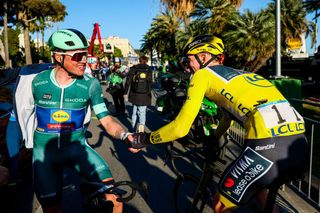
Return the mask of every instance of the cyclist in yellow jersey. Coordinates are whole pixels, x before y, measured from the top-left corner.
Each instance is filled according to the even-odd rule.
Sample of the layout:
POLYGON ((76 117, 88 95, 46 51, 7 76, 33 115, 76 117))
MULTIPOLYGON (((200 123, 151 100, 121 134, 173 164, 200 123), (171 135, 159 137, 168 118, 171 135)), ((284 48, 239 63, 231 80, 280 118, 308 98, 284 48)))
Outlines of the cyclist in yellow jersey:
POLYGON ((219 183, 219 191, 215 201, 214 212, 221 212, 230 210, 249 201, 254 195, 259 194, 262 206, 265 199, 265 188, 284 176, 294 177, 305 171, 308 159, 308 147, 304 134, 305 128, 303 118, 270 82, 257 74, 234 69, 222 65, 224 58, 224 45, 221 39, 210 35, 202 35, 190 39, 185 46, 185 52, 188 57, 190 67, 194 73, 190 83, 187 99, 177 117, 173 121, 159 129, 150 133, 134 133, 134 140, 131 144, 131 151, 136 152, 148 145, 169 142, 185 136, 189 131, 192 124, 199 111, 204 96, 213 101, 220 107, 223 115, 218 127, 214 133, 216 139, 220 138, 227 130, 234 119, 246 129, 246 138, 244 148, 240 155, 225 171, 219 183))

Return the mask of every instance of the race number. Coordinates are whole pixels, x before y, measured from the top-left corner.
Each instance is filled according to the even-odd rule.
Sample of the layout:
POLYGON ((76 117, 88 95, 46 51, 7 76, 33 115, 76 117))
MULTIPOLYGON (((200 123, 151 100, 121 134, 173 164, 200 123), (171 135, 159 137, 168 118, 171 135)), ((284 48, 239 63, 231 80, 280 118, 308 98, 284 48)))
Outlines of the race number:
POLYGON ((292 107, 288 101, 280 101, 278 102, 274 102, 265 104, 258 107, 257 109, 260 113, 267 128, 271 128, 286 123, 291 123, 304 121, 301 115, 292 107))

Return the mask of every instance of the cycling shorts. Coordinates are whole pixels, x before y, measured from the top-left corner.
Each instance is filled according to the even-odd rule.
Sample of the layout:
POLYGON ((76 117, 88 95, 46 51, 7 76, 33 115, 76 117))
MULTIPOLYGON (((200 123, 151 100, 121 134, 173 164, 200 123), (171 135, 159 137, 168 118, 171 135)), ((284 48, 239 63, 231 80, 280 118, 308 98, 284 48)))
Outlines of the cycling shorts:
POLYGON ((309 148, 304 134, 298 134, 298 135, 278 137, 263 139, 247 139, 245 142, 245 147, 239 157, 230 164, 225 171, 220 181, 219 185, 220 201, 228 208, 233 208, 233 207, 245 204, 256 194, 262 189, 267 188, 276 182, 283 182, 283 180, 293 179, 303 174, 307 168, 309 156, 309 148))
POLYGON ((85 140, 75 141, 61 142, 59 147, 56 140, 50 140, 46 142, 41 141, 35 144, 33 151, 34 183, 35 192, 40 203, 44 207, 52 207, 62 203, 63 174, 63 168, 66 167, 72 168, 88 181, 100 182, 105 179, 112 177, 109 167, 103 158, 87 144, 85 140))

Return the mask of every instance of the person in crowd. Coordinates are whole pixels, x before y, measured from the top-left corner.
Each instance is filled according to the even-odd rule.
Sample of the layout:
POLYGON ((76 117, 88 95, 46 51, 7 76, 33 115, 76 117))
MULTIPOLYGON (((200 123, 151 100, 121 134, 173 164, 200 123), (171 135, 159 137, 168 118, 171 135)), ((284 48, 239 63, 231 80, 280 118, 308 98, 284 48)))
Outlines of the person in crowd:
POLYGON ((273 84, 259 75, 231 68, 223 65, 224 57, 224 44, 220 38, 210 35, 201 35, 189 39, 185 46, 184 51, 188 58, 190 67, 194 73, 191 79, 187 98, 177 117, 173 121, 159 129, 150 133, 135 133, 131 151, 136 153, 142 148, 150 144, 158 144, 173 141, 186 135, 198 113, 204 96, 218 105, 221 109, 222 117, 217 128, 213 133, 213 142, 217 142, 230 126, 232 121, 236 121, 243 126, 246 132, 243 150, 239 157, 228 166, 220 180, 218 192, 215 197, 214 212, 223 212, 232 210, 246 203, 255 196, 259 199, 262 210, 266 200, 267 186, 283 179, 284 177, 293 179, 305 172, 308 164, 309 152, 307 141, 304 134, 305 128, 303 117, 292 106, 273 84))
POLYGON ((114 60, 113 65, 110 70, 112 71, 107 74, 111 75, 109 77, 110 82, 109 82, 107 91, 112 95, 116 113, 116 115, 125 115, 124 91, 123 79, 126 77, 127 69, 129 69, 125 66, 121 64, 121 60, 119 57, 115 57, 114 60))
POLYGON ((98 61, 97 63, 90 63, 89 66, 91 69, 93 75, 100 83, 101 79, 100 74, 100 69, 98 61))
MULTIPOLYGON (((89 104, 94 111, 101 124, 108 134, 114 138, 121 139, 130 138, 124 128, 110 116, 104 101, 100 84, 98 80, 84 74, 86 63, 88 43, 84 35, 76 29, 62 29, 53 33, 48 40, 48 44, 52 52, 52 56, 55 66, 54 68, 43 71, 35 76, 32 82, 32 95, 24 94, 30 98, 28 104, 24 107, 35 112, 36 123, 33 139, 33 178, 35 193, 41 205, 44 212, 61 212, 62 192, 63 168, 68 167, 73 168, 80 175, 89 181, 102 182, 110 185, 113 181, 112 175, 108 166, 104 159, 87 144, 85 135, 88 109, 89 104)), ((113 202, 114 207, 113 212, 122 212, 122 203, 117 202, 115 194, 106 194, 105 198, 113 202)))
POLYGON ((126 79, 125 88, 125 94, 127 94, 130 87, 128 99, 133 105, 132 118, 132 129, 134 130, 136 126, 137 116, 139 120, 137 127, 138 132, 143 132, 145 127, 146 119, 146 114, 147 106, 151 105, 151 90, 153 79, 152 75, 153 75, 152 71, 149 65, 147 65, 148 57, 144 56, 139 57, 139 64, 132 66, 129 71, 126 79))

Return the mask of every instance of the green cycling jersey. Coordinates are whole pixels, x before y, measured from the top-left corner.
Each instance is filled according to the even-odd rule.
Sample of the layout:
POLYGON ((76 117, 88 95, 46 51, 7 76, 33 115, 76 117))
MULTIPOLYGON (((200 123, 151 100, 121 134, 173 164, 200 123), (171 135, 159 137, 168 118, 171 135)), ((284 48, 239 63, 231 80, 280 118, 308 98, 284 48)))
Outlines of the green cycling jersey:
POLYGON ((44 206, 60 202, 62 186, 61 180, 63 176, 63 167, 65 166, 73 168, 89 181, 100 181, 112 177, 110 170, 106 162, 87 144, 85 136, 85 120, 90 104, 99 120, 109 115, 109 113, 105 104, 100 84, 97 79, 91 77, 86 75, 82 77, 76 78, 73 82, 66 86, 61 86, 56 82, 54 70, 46 70, 36 76, 32 83, 32 89, 34 98, 37 121, 37 125, 34 134, 33 163, 34 169, 33 177, 34 181, 35 192, 44 206))

